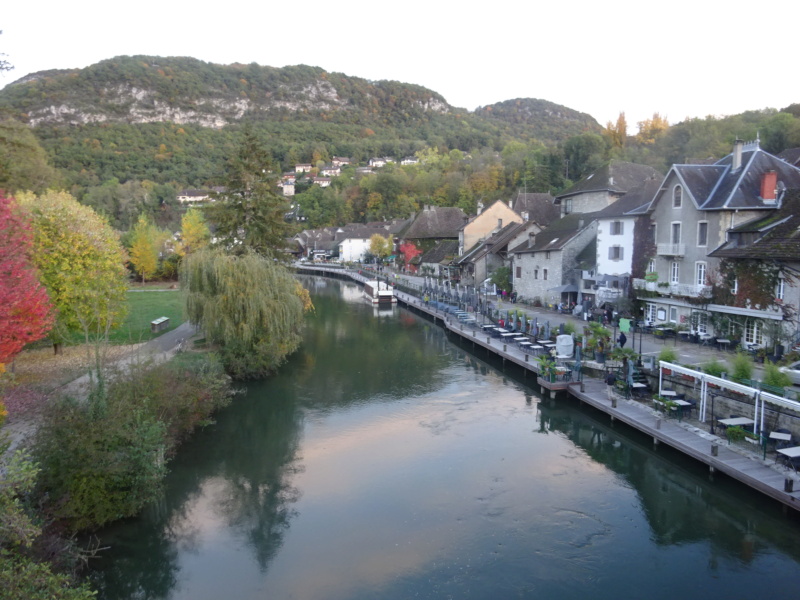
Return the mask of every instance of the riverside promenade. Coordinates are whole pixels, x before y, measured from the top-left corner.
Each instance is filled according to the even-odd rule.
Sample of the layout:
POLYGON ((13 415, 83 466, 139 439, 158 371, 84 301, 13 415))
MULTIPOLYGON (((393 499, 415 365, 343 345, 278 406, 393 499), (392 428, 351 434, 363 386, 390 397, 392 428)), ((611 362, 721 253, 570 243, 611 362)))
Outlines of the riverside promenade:
MULTIPOLYGON (((800 479, 794 471, 777 464, 772 455, 764 456, 753 450, 729 444, 728 440, 707 432, 705 424, 665 417, 650 406, 649 395, 642 401, 615 396, 613 401, 609 399, 606 385, 602 380, 587 378, 580 382, 566 382, 562 385, 551 386, 539 379, 536 360, 517 346, 486 334, 480 327, 481 323, 471 325, 459 320, 456 316, 424 302, 419 296, 396 289, 398 303, 413 311, 425 316, 461 340, 462 344, 470 344, 492 353, 505 363, 512 363, 522 369, 523 377, 535 379, 544 391, 554 395, 557 391, 568 394, 608 416, 614 422, 621 422, 652 437, 654 445, 667 445, 708 466, 710 474, 721 473, 752 488, 790 508, 800 511, 800 479)), ((297 265, 297 273, 328 276, 351 280, 363 285, 364 281, 375 279, 374 274, 343 269, 310 265, 297 265)), ((719 355, 716 350, 693 349, 692 357, 685 357, 686 353, 679 352, 682 362, 700 363, 719 355)), ((641 340, 637 339, 643 350, 657 354, 663 343, 675 343, 679 347, 685 344, 672 341, 641 340)), ((554 318, 552 327, 559 323, 554 318)))

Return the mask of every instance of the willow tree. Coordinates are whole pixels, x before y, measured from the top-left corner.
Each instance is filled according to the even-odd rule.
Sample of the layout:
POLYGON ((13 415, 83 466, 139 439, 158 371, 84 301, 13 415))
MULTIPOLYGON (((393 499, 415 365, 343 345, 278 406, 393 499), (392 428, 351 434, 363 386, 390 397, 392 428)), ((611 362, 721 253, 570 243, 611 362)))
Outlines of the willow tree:
POLYGON ((186 307, 189 320, 203 331, 207 340, 218 348, 227 370, 235 378, 251 378, 263 376, 271 372, 300 346, 304 307, 296 281, 281 264, 250 251, 237 255, 227 254, 219 249, 204 249, 185 257, 181 271, 182 288, 186 296, 186 307))

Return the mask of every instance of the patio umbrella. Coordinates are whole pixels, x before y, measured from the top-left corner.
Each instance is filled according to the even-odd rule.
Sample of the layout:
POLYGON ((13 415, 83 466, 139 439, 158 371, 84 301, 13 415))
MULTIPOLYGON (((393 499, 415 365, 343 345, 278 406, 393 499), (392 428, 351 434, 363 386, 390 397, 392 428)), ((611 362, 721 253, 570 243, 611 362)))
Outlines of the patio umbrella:
POLYGON ((550 329, 550 325, 549 321, 547 321, 544 328, 544 337, 545 339, 549 339, 551 334, 550 329))

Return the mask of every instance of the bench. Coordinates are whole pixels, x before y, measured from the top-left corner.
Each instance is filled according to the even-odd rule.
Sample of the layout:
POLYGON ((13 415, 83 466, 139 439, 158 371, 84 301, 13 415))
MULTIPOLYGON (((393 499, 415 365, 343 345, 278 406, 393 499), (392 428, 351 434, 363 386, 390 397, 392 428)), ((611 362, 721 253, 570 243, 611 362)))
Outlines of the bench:
POLYGON ((150 324, 151 326, 151 332, 154 333, 162 331, 168 328, 170 319, 167 317, 163 316, 153 320, 150 324))

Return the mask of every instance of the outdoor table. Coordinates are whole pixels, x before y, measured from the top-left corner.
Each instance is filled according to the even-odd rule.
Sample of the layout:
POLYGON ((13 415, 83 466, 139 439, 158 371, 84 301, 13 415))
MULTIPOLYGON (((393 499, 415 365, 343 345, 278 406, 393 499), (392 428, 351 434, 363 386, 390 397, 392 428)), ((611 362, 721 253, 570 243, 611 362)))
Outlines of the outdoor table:
POLYGON ((755 424, 754 420, 743 417, 735 417, 737 418, 721 419, 717 421, 726 427, 733 427, 738 426, 743 427, 750 426, 755 424))
POLYGON ((642 383, 638 382, 634 382, 631 387, 633 393, 638 395, 645 392, 647 388, 647 384, 642 383))
POLYGON ((786 448, 777 450, 776 457, 776 463, 779 454, 783 458, 784 464, 791 463, 791 459, 795 458, 800 457, 800 446, 796 446, 794 447, 786 448))
POLYGON ((532 346, 534 346, 529 342, 520 342, 519 345, 522 350, 527 353, 528 351, 532 350, 532 346))
POLYGON ((668 398, 673 397, 677 395, 677 392, 670 390, 662 390, 660 395, 666 398, 668 398))
POLYGON ((506 333, 501 333, 500 336, 502 338, 505 340, 507 340, 511 337, 516 335, 515 333, 511 332, 504 332, 506 333))
POLYGON ((679 420, 682 420, 683 415, 683 411, 684 411, 686 407, 691 407, 692 405, 691 403, 684 400, 673 400, 675 405, 676 403, 679 416, 679 420))
POLYGON ((481 326, 483 330, 488 332, 489 331, 494 329, 496 327, 492 324, 485 324, 481 326))
POLYGON ((536 344, 532 344, 531 348, 537 355, 541 353, 544 349, 544 346, 543 346, 536 344))
POLYGON ((774 440, 787 441, 791 441, 791 434, 787 433, 774 432, 770 432, 769 438, 774 440))
POLYGON ((511 340, 521 345, 521 343, 526 342, 528 341, 527 337, 516 337, 511 340))
POLYGON ((724 345, 726 351, 731 342, 729 339, 716 339, 717 343, 721 350, 723 349, 722 346, 724 345))
POLYGON ((540 341, 539 344, 546 347, 553 347, 557 344, 555 342, 549 341, 540 341))

